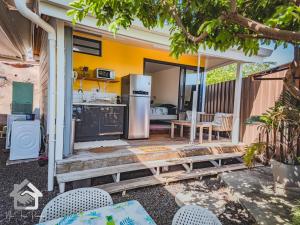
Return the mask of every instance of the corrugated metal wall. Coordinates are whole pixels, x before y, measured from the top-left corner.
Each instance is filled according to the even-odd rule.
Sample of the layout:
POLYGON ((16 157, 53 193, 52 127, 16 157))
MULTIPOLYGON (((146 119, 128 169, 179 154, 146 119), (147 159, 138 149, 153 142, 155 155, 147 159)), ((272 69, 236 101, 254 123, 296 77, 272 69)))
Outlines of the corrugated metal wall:
MULTIPOLYGON (((251 125, 245 125, 245 120, 251 116, 259 115, 265 112, 268 108, 272 107, 280 95, 283 89, 283 80, 255 80, 251 77, 243 78, 243 84, 241 100, 240 135, 240 140, 248 144, 258 139, 258 135, 257 126, 251 125)), ((234 104, 234 97, 235 81, 230 81, 221 83, 207 86, 206 91, 205 113, 214 113, 219 112, 232 113, 234 104)), ((280 72, 274 73, 266 76, 263 78, 275 78, 284 76, 285 70, 280 72)))

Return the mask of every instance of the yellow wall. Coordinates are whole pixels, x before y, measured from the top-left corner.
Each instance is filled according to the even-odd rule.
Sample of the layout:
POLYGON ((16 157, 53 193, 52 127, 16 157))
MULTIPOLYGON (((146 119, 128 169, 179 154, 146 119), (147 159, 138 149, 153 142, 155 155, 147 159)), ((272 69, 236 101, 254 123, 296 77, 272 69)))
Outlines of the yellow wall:
MULTIPOLYGON (((100 40, 102 41, 102 56, 96 56, 78 53, 74 52, 73 56, 74 70, 78 71, 79 68, 85 66, 89 67, 90 75, 93 75, 95 68, 100 68, 111 69, 115 71, 116 75, 116 80, 120 80, 121 77, 131 73, 132 74, 143 74, 144 58, 152 59, 161 61, 170 62, 188 65, 197 66, 197 57, 193 56, 184 55, 178 60, 170 56, 168 51, 159 50, 134 46, 131 44, 127 44, 114 40, 103 38, 95 37, 77 32, 74 34, 82 36, 100 40)), ((119 94, 121 89, 121 82, 116 83, 108 83, 106 88, 107 92, 113 92, 119 94)), ((90 81, 84 80, 82 85, 83 90, 88 90, 99 87, 97 81, 90 81)), ((74 84, 74 88, 75 90, 79 89, 80 83, 78 79, 74 84)), ((103 82, 99 82, 100 87, 103 88, 105 84, 103 82)), ((205 63, 201 63, 202 65, 205 63)))

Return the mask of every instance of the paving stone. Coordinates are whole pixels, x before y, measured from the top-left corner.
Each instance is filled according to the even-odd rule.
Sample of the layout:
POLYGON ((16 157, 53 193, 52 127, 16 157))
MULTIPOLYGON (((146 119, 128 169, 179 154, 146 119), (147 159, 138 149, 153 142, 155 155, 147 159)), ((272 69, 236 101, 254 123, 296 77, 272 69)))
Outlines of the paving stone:
POLYGON ((213 212, 213 213, 217 215, 222 214, 225 210, 225 206, 228 202, 228 201, 232 199, 227 189, 223 188, 223 189, 216 191, 208 192, 210 193, 204 192, 194 191, 182 192, 178 193, 175 197, 175 200, 177 204, 181 207, 185 205, 198 205, 204 208, 206 208, 213 212))
POLYGON ((290 224, 291 216, 291 210, 292 208, 300 198, 300 192, 289 192, 287 193, 279 192, 275 187, 271 170, 269 167, 262 167, 249 170, 238 171, 220 175, 221 179, 227 184, 233 194, 238 200, 253 216, 258 224, 267 225, 290 224))

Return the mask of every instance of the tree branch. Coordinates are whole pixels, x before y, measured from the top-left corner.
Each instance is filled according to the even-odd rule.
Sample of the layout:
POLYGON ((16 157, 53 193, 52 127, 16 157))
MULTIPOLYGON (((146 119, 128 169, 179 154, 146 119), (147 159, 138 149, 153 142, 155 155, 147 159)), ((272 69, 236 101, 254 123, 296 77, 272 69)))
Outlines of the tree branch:
POLYGON ((291 0, 289 1, 297 5, 298 7, 300 4, 300 0, 291 0))
POLYGON ((203 32, 201 35, 197 36, 192 35, 186 28, 183 24, 178 11, 177 10, 175 5, 170 6, 167 2, 166 0, 162 0, 162 4, 166 7, 171 14, 175 21, 178 26, 186 36, 188 39, 195 43, 198 43, 204 40, 208 35, 208 33, 207 32, 203 32))
POLYGON ((298 75, 300 74, 298 62, 294 62, 292 63, 291 63, 290 67, 287 71, 285 75, 284 82, 284 86, 291 94, 294 97, 298 100, 300 100, 300 90, 295 83, 295 80, 293 78, 293 74, 298 75))
MULTIPOLYGON (((288 42, 300 42, 300 33, 298 32, 291 31, 278 29, 279 28, 272 28, 268 26, 258 22, 245 17, 235 12, 236 13, 233 13, 225 14, 225 18, 230 21, 250 30, 256 33, 256 34, 265 36, 269 38, 269 39, 280 40, 288 42)), ((234 1, 236 0, 231 0, 234 1)))
MULTIPOLYGON (((261 36, 266 37, 266 39, 279 40, 280 40, 292 43, 299 42, 300 40, 300 33, 298 32, 291 31, 274 28, 268 26, 253 20, 249 18, 247 18, 239 14, 237 10, 237 4, 236 0, 230 0, 230 13, 225 13, 227 19, 248 29, 256 33, 258 37, 261 36)), ((300 0, 289 0, 295 3, 296 5, 300 4, 300 0)))
MULTIPOLYGON (((267 36, 258 34, 245 34, 239 33, 237 34, 236 35, 236 36, 241 38, 248 39, 246 38, 251 39, 265 39, 269 40, 282 41, 282 40, 278 38, 276 39, 272 37, 267 36)), ((289 43, 293 44, 296 42, 290 42, 289 43)))
POLYGON ((237 4, 236 0, 230 0, 230 11, 233 13, 237 12, 237 4))
MULTIPOLYGON (((230 8, 229 12, 225 12, 218 18, 222 20, 226 20, 241 26, 256 33, 252 35, 240 34, 238 35, 242 38, 246 38, 267 39, 272 40, 283 41, 291 43, 295 43, 300 42, 300 33, 292 31, 275 28, 270 27, 261 23, 245 17, 241 15, 237 12, 237 4, 236 0, 230 0, 230 8)), ((167 0, 162 0, 162 5, 168 10, 178 26, 190 41, 194 43, 198 43, 204 40, 209 34, 206 32, 201 33, 198 37, 190 33, 182 22, 180 14, 177 9, 175 5, 169 5, 167 0)), ((291 0, 296 4, 300 2, 300 0, 291 0)))

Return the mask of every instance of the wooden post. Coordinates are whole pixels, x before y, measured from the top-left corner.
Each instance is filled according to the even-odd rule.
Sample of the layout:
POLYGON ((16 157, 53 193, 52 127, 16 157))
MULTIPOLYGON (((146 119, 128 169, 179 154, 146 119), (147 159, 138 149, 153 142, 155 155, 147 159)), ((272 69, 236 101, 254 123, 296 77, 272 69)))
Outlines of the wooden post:
POLYGON ((171 124, 171 138, 174 138, 174 132, 175 126, 173 121, 171 124))
POLYGON ((243 77, 242 76, 242 64, 238 62, 237 67, 236 76, 235 89, 234 104, 233 117, 232 136, 232 142, 233 144, 237 144, 239 143, 240 125, 240 111, 241 99, 242 81, 243 77))
POLYGON ((210 125, 209 128, 209 136, 208 141, 211 142, 212 140, 212 125, 210 125))
POLYGON ((184 127, 182 124, 180 127, 180 137, 183 137, 183 133, 184 129, 183 131, 184 127))
POLYGON ((201 125, 199 128, 199 143, 202 144, 203 142, 203 128, 201 125))

